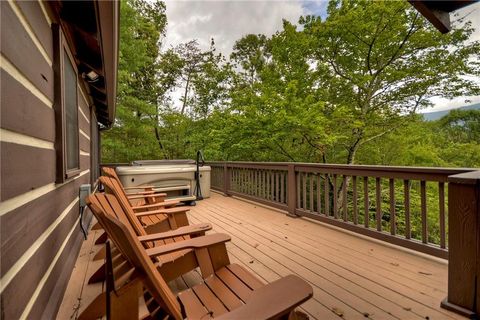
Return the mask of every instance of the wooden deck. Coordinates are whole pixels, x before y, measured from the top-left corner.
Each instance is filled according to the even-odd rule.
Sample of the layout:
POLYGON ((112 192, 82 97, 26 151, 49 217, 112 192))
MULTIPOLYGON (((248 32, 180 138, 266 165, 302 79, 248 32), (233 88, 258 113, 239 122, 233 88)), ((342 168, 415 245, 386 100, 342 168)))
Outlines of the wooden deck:
MULTIPOLYGON (((309 282, 314 290, 314 297, 303 305, 302 309, 313 319, 366 319, 463 319, 455 314, 440 308, 440 301, 446 296, 447 278, 447 264, 440 259, 430 258, 337 229, 303 218, 290 218, 278 211, 234 198, 213 193, 211 198, 197 203, 192 209, 189 218, 191 223, 210 222, 215 232, 224 232, 232 235, 232 241, 227 245, 232 262, 238 263, 249 269, 266 282, 270 282, 288 274, 295 273, 309 282)), ((84 280, 95 267, 89 260, 97 249, 93 240, 98 233, 91 233, 82 250, 58 315, 58 319, 75 319, 77 309, 82 309, 82 302, 90 299, 102 287, 83 284, 84 280)))

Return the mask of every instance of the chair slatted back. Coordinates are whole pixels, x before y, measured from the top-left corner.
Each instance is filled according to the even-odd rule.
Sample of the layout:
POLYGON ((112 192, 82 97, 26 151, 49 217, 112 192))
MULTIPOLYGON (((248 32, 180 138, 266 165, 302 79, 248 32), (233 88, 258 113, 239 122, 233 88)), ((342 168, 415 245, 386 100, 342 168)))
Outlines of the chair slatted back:
POLYGON ((113 211, 112 204, 118 203, 117 199, 112 195, 104 194, 93 194, 87 197, 87 204, 107 233, 109 237, 128 261, 133 265, 138 273, 142 276, 142 280, 145 286, 162 308, 178 320, 182 319, 181 307, 179 303, 163 278, 156 268, 152 261, 147 255, 143 247, 131 229, 111 215, 105 213, 105 208, 109 208, 113 211))
POLYGON ((106 187, 106 192, 115 196, 120 204, 120 205, 123 210, 119 210, 119 212, 123 212, 126 217, 138 235, 146 235, 146 232, 139 220, 136 216, 125 193, 123 189, 118 182, 118 181, 110 177, 103 176, 99 178, 101 183, 106 187))
POLYGON ((131 232, 137 236, 141 236, 146 235, 145 231, 142 227, 138 220, 135 216, 131 219, 119 202, 117 197, 112 198, 99 198, 98 201, 101 206, 101 208, 105 214, 117 219, 127 226, 131 232), (115 201, 107 201, 111 199, 115 199, 115 201), (132 220, 137 220, 136 223, 132 222, 132 220))
POLYGON ((118 175, 116 173, 115 169, 110 167, 102 167, 102 170, 104 174, 113 178, 119 181, 120 181, 118 175))

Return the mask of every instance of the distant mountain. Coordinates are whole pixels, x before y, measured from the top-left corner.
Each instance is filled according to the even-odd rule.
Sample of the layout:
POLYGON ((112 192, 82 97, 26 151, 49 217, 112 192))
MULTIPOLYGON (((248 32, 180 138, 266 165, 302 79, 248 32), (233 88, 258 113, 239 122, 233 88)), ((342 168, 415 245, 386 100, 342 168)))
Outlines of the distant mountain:
POLYGON ((446 110, 434 112, 424 113, 422 114, 425 120, 428 121, 434 121, 439 119, 446 115, 452 110, 480 110, 480 103, 470 105, 461 107, 453 109, 446 110))

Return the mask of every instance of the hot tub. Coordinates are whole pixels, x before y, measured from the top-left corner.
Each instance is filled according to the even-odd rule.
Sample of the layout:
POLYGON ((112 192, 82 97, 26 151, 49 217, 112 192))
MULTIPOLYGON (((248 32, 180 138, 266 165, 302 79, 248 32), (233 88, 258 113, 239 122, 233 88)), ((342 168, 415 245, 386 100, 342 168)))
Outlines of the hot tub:
MULTIPOLYGON (((125 187, 129 187, 149 185, 155 186, 154 190, 167 193, 167 198, 172 199, 177 199, 184 202, 191 202, 197 200, 196 195, 196 183, 195 174, 197 169, 195 161, 191 160, 168 161, 162 160, 146 160, 144 161, 136 161, 132 162, 132 166, 121 166, 116 168, 117 174, 125 187)), ((199 166, 200 179, 200 187, 203 198, 208 198, 210 195, 210 179, 211 167, 207 166, 199 166)))

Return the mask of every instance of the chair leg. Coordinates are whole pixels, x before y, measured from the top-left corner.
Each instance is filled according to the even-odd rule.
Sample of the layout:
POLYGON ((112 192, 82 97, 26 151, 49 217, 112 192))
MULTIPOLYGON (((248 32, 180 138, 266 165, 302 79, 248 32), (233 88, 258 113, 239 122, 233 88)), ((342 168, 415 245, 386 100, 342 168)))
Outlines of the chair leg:
POLYGON ((93 259, 93 261, 104 260, 106 257, 106 250, 104 245, 94 256, 93 259))
POLYGON ((105 243, 107 239, 107 235, 105 231, 104 233, 100 235, 100 236, 95 242, 96 245, 105 243))
POLYGON ((78 317, 77 320, 84 320, 97 319, 102 317, 105 316, 106 312, 106 294, 107 293, 103 292, 97 296, 82 312, 78 317))
POLYGON ((105 270, 105 264, 102 264, 90 277, 88 281, 88 284, 91 284, 105 281, 106 277, 105 270))
POLYGON ((309 318, 309 316, 305 313, 299 310, 294 310, 290 312, 287 319, 290 320, 308 320, 309 318))
POLYGON ((143 293, 143 289, 142 282, 137 279, 125 285, 117 291, 111 292, 110 297, 111 308, 110 311, 112 320, 123 319, 139 319, 139 298, 143 293))
POLYGON ((101 230, 103 229, 101 225, 97 222, 92 226, 91 230, 93 231, 97 230, 101 230))

